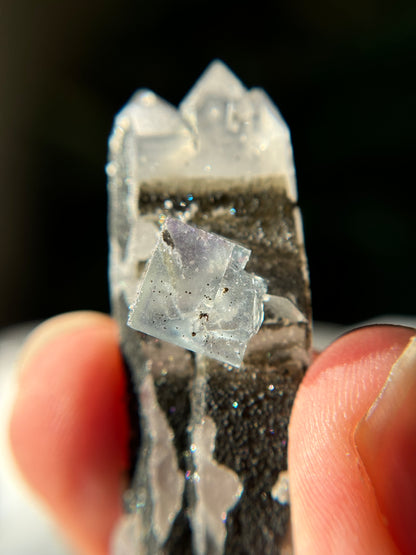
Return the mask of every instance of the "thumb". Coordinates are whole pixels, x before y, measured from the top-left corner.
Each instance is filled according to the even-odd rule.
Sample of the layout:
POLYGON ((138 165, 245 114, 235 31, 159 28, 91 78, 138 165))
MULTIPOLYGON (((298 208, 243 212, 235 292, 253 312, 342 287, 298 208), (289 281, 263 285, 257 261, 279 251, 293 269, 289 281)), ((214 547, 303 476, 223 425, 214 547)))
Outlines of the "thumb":
POLYGON ((409 341, 416 331, 406 328, 387 326, 376 326, 357 330, 341 338, 319 356, 309 370, 299 390, 292 414, 289 437, 289 462, 294 540, 296 553, 321 554, 416 554, 416 534, 413 522, 416 511, 416 413, 414 400, 416 393, 416 341, 409 341))

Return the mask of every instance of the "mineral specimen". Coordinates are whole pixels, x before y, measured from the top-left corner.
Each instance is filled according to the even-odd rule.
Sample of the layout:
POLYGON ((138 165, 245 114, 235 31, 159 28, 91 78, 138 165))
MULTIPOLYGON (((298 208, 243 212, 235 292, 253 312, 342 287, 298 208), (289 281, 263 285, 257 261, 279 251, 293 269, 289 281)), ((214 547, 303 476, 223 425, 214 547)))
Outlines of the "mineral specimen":
POLYGON ((289 131, 280 114, 261 89, 247 90, 221 61, 212 63, 177 110, 148 90, 139 91, 116 118, 111 140, 108 167, 110 203, 110 276, 113 313, 120 326, 121 344, 133 393, 132 425, 136 435, 132 444, 133 478, 125 497, 127 513, 116 537, 114 553, 191 554, 288 553, 290 500, 287 477, 287 427, 295 393, 309 361, 311 311, 308 280, 289 131))
POLYGON ((247 342, 258 330, 263 320, 263 300, 266 290, 266 283, 260 278, 243 271, 250 254, 249 250, 214 234, 196 229, 179 220, 166 218, 156 249, 148 265, 136 299, 130 310, 128 325, 134 329, 233 365, 240 366, 247 342))

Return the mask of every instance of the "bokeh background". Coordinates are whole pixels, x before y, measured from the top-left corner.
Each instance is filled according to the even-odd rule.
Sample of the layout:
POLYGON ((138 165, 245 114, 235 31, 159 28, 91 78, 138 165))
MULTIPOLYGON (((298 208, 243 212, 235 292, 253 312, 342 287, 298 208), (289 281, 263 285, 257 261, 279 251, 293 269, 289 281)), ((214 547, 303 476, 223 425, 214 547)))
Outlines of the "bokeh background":
POLYGON ((379 1, 375 0, 301 0, 249 2, 220 0, 137 1, 125 0, 20 0, 0 0, 0 326, 47 317, 62 311, 81 309, 109 310, 107 289, 106 182, 104 171, 107 153, 107 139, 114 115, 138 87, 149 87, 176 105, 213 58, 222 58, 249 87, 262 85, 277 104, 291 128, 312 284, 314 315, 316 319, 348 324, 386 313, 416 314, 416 297, 414 293, 415 256, 414 147, 416 116, 413 76, 416 57, 416 3, 412 0, 379 1))

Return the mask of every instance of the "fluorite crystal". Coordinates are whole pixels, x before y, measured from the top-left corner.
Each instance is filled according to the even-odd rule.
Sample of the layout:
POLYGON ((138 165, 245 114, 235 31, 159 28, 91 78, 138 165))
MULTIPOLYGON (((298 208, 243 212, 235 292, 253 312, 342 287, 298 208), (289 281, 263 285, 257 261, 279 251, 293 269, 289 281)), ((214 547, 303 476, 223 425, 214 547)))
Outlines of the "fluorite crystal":
POLYGON ((244 269, 251 252, 244 247, 211 233, 196 229, 179 220, 167 218, 162 228, 159 240, 142 279, 136 299, 130 309, 128 325, 134 329, 235 366, 240 366, 248 340, 257 332, 263 320, 263 299, 266 292, 266 283, 261 278, 248 274, 244 269))
POLYGON ((288 553, 289 513, 287 471, 287 426, 295 394, 309 360, 311 314, 307 271, 289 131, 277 109, 261 89, 247 90, 223 63, 213 62, 177 109, 147 90, 139 91, 117 116, 110 140, 109 175, 110 213, 110 276, 113 313, 120 326, 121 345, 134 395, 132 422, 137 441, 131 455, 135 464, 132 482, 125 496, 127 514, 120 526, 115 545, 115 553, 194 553, 199 554, 288 553))

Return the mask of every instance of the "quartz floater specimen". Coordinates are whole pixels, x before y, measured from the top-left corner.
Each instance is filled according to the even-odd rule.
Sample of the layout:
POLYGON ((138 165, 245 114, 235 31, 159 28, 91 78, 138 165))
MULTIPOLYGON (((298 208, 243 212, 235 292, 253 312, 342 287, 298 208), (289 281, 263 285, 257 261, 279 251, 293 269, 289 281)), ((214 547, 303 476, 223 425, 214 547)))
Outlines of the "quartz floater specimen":
POLYGON ((290 553, 290 504, 287 467, 287 426, 295 394, 309 360, 311 315, 309 287, 289 130, 278 111, 262 89, 247 90, 223 63, 213 62, 177 109, 147 90, 140 90, 117 116, 111 138, 108 167, 110 206, 110 276, 113 313, 119 324, 121 346, 131 387, 132 453, 132 481, 125 495, 126 514, 114 539, 115 554, 138 553, 156 554, 193 553, 197 554, 290 553))

